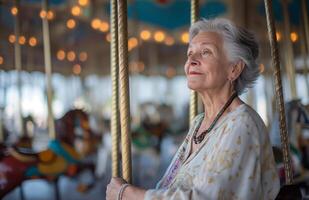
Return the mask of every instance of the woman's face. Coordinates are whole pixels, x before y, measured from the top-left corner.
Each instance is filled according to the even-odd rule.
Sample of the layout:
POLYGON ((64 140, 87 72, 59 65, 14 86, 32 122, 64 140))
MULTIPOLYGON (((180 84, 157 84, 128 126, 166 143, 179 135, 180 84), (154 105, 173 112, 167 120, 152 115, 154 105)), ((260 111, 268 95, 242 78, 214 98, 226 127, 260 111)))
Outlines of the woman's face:
POLYGON ((214 32, 200 32, 193 38, 189 45, 187 53, 187 60, 185 64, 185 73, 187 77, 187 83, 189 88, 196 91, 200 92, 207 91, 213 91, 222 89, 229 81, 228 80, 229 73, 231 70, 226 54, 223 47, 223 39, 218 33, 214 32))

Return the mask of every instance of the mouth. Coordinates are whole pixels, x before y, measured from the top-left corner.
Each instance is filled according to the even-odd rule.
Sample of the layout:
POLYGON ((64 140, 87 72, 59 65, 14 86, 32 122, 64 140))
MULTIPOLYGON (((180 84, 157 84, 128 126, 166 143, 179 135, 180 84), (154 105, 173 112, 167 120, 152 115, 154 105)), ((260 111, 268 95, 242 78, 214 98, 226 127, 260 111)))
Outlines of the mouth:
POLYGON ((190 74, 188 75, 201 75, 203 74, 198 72, 192 71, 188 73, 190 74))

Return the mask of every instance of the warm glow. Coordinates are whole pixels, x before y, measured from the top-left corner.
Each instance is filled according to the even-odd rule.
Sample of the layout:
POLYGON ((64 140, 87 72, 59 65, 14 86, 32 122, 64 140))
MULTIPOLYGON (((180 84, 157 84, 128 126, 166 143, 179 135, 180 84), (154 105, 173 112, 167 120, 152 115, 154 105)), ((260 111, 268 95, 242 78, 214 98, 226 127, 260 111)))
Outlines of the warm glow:
POLYGON ((128 42, 128 47, 129 51, 136 47, 138 44, 138 42, 137 38, 133 37, 131 37, 128 42))
POLYGON ((160 31, 156 31, 154 35, 154 37, 155 41, 160 42, 164 41, 165 37, 165 36, 164 32, 160 31))
POLYGON ((97 18, 96 18, 92 20, 91 25, 93 29, 99 29, 101 24, 101 20, 97 18))
POLYGON ((33 47, 37 45, 37 39, 34 37, 30 37, 29 40, 29 45, 33 47))
POLYGON ((181 36, 181 40, 182 42, 187 44, 188 42, 189 44, 189 33, 187 32, 183 33, 181 36))
POLYGON ((263 73, 265 69, 265 67, 263 63, 262 62, 259 66, 259 69, 260 73, 263 73))
POLYGON ((138 72, 140 72, 144 71, 145 66, 143 62, 139 61, 141 62, 138 62, 138 72))
POLYGON ((130 71, 134 73, 136 73, 144 71, 144 67, 145 67, 144 63, 140 61, 141 62, 136 62, 132 61, 131 63, 130 61, 129 67, 130 71))
POLYGON ((46 17, 47 15, 47 14, 45 10, 41 10, 40 12, 40 16, 42 19, 46 17))
POLYGON ((75 60, 76 56, 75 52, 74 51, 70 51, 67 53, 67 57, 68 61, 72 61, 71 62, 75 60))
POLYGON ((79 60, 83 62, 85 62, 86 61, 88 56, 86 52, 81 52, 79 55, 79 60))
POLYGON ((174 44, 175 42, 174 38, 170 36, 168 36, 167 38, 166 36, 165 43, 166 45, 170 46, 174 44))
POLYGON ((87 6, 89 2, 88 0, 79 0, 78 2, 80 6, 87 6))
POLYGON ((20 36, 18 42, 19 40, 19 44, 24 45, 26 42, 26 38, 24 36, 20 36))
POLYGON ((81 13, 81 8, 78 6, 73 6, 71 10, 72 15, 77 16, 79 16, 81 13))
POLYGON ((11 43, 13 43, 17 40, 16 39, 15 35, 11 34, 10 34, 8 39, 9 39, 10 44, 11 43))
POLYGON ((47 14, 47 18, 48 20, 52 20, 54 17, 54 12, 52 11, 48 11, 47 14))
POLYGON ((66 24, 69 29, 71 29, 75 28, 76 24, 75 20, 74 19, 70 19, 66 21, 68 22, 66 24))
POLYGON ((276 39, 278 42, 282 40, 281 39, 282 37, 280 32, 276 32, 276 39))
POLYGON ((166 76, 169 78, 171 78, 175 76, 176 75, 176 71, 175 68, 169 67, 166 71, 166 76))
POLYGON ((81 72, 81 65, 79 64, 75 64, 73 67, 73 73, 77 75, 79 75, 81 72))
POLYGON ((111 34, 110 33, 106 35, 106 40, 109 42, 111 42, 111 34))
POLYGON ((136 62, 130 62, 129 64, 129 68, 130 72, 134 72, 133 73, 137 72, 138 68, 137 70, 137 66, 138 66, 136 62))
POLYGON ((296 42, 298 39, 298 34, 295 32, 291 32, 290 37, 292 42, 296 42))
POLYGON ((59 50, 57 53, 57 59, 60 60, 64 60, 65 58, 65 51, 63 50, 59 50))
POLYGON ((142 32, 141 30, 140 36, 142 40, 149 40, 151 37, 151 32, 147 30, 143 30, 142 32))
POLYGON ((0 65, 4 63, 4 59, 1 55, 0 58, 0 65))
POLYGON ((109 24, 106 22, 102 21, 100 24, 100 28, 99 26, 100 31, 105 32, 107 32, 109 29, 109 24))
POLYGON ((11 14, 15 16, 19 13, 18 12, 17 6, 16 8, 15 6, 11 8, 11 14))

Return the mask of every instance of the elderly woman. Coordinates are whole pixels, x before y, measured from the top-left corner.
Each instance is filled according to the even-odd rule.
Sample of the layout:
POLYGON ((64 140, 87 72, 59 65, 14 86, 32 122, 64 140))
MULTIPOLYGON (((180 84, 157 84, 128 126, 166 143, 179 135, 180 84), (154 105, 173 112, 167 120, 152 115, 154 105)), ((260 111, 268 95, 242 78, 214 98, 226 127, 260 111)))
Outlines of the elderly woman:
POLYGON ((227 19, 214 19, 195 22, 190 29, 190 42, 187 53, 187 60, 184 67, 187 78, 187 84, 189 88, 199 93, 204 105, 205 112, 197 116, 192 124, 188 134, 176 154, 165 174, 157 185, 156 189, 146 190, 127 184, 121 178, 113 178, 107 188, 107 200, 117 199, 134 200, 144 199, 148 200, 175 199, 179 200, 186 199, 198 200, 211 199, 259 199, 274 199, 279 191, 279 182, 267 131, 263 122, 257 113, 242 101, 238 96, 254 83, 259 75, 259 70, 256 61, 259 52, 257 43, 253 35, 245 29, 237 27, 227 19))

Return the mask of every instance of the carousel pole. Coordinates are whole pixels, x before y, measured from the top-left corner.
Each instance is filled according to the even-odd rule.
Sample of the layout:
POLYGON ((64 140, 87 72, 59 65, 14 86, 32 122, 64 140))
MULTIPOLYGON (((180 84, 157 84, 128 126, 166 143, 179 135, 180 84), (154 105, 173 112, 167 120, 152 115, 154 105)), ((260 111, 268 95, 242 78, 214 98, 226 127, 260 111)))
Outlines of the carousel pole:
MULTIPOLYGON (((306 44, 305 42, 302 42, 300 44, 301 51, 301 55, 303 58, 304 65, 303 68, 303 73, 305 80, 307 91, 307 95, 309 95, 309 81, 307 77, 308 73, 307 54, 308 56, 306 44)), ((301 34, 300 34, 302 39, 305 41, 306 39, 306 38, 305 34, 303 30, 300 30, 301 34)))
POLYGON ((15 51, 14 55, 15 67, 17 74, 17 78, 18 98, 18 115, 19 127, 20 135, 23 136, 24 136, 22 109, 22 98, 21 77, 22 63, 21 46, 19 42, 20 34, 20 17, 19 12, 20 14, 19 0, 15 0, 15 5, 17 9, 17 12, 15 16, 14 32, 15 36, 14 51, 15 51))
POLYGON ((3 123, 4 115, 5 106, 6 90, 5 76, 5 72, 4 71, 0 71, 0 85, 1 91, 2 95, 1 93, 3 100, 2 98, 3 105, 0 105, 0 143, 1 145, 4 141, 3 123))
POLYGON ((305 70, 304 74, 307 86, 307 89, 309 95, 309 84, 307 74, 308 76, 308 66, 307 62, 309 53, 309 25, 308 18, 307 5, 305 0, 301 0, 302 16, 303 30, 302 34, 305 41, 305 43, 301 43, 303 51, 304 61, 305 66, 305 70))
POLYGON ((117 0, 111 0, 111 23, 110 21, 111 27, 111 68, 112 90, 112 108, 111 125, 112 147, 112 176, 115 177, 119 177, 119 121, 119 76, 118 47, 118 32, 117 28, 118 24, 117 13, 117 0))
MULTIPOLYGON (((197 110, 198 98, 197 92, 196 92, 192 90, 190 92, 190 102, 189 115, 190 123, 191 125, 194 119, 197 114, 197 110)), ((197 21, 198 17, 199 5, 199 1, 197 0, 191 0, 191 25, 197 21)))
POLYGON ((119 44, 118 48, 119 54, 119 67, 120 89, 120 109, 121 131, 122 157, 122 178, 131 184, 132 178, 131 153, 131 144, 130 123, 130 119, 129 86, 128 59, 128 44, 127 21, 127 4, 126 0, 118 0, 118 40, 119 44))
POLYGON ((52 74, 51 53, 50 48, 50 43, 49 26, 47 17, 48 7, 48 0, 43 0, 42 3, 42 9, 46 14, 42 17, 43 33, 44 56, 45 66, 45 73, 46 83, 47 97, 48 117, 48 131, 50 139, 55 139, 56 137, 54 119, 52 107, 52 82, 51 78, 52 74))
POLYGON ((276 34, 275 36, 276 31, 274 21, 272 10, 272 0, 264 0, 265 5, 267 25, 269 38, 271 50, 272 62, 274 69, 273 73, 275 81, 275 88, 277 105, 279 109, 279 115, 280 133, 283 156, 285 175, 286 184, 290 185, 293 181, 293 177, 291 165, 291 160, 290 153, 288 136, 287 132, 286 123, 284 103, 282 85, 281 75, 280 68, 280 62, 279 58, 278 45, 276 39, 276 34))
POLYGON ((289 19, 288 7, 288 3, 287 0, 283 0, 282 2, 283 12, 284 23, 285 47, 285 58, 286 63, 285 64, 286 70, 288 77, 290 85, 291 95, 292 99, 296 99, 297 97, 296 83, 295 76, 294 57, 293 49, 291 40, 290 39, 290 35, 291 31, 289 19))

